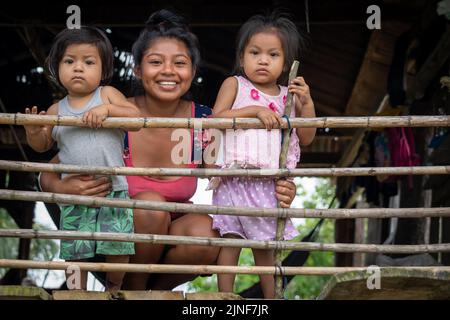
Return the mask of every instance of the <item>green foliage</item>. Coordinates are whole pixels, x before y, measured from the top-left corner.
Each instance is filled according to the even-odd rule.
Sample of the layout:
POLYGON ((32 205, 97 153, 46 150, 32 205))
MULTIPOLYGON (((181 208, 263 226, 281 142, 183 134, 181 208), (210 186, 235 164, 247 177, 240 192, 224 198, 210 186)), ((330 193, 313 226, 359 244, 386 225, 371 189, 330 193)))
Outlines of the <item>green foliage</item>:
POLYGON ((331 180, 328 178, 314 179, 316 182, 315 188, 315 192, 309 195, 305 189, 303 181, 307 181, 312 179, 306 180, 306 178, 302 178, 304 179, 299 179, 299 183, 297 183, 297 195, 302 196, 307 198, 303 202, 302 207, 307 208, 328 208, 335 194, 335 186, 331 184, 331 180))
MULTIPOLYGON (((305 208, 328 208, 335 194, 335 188, 332 184, 330 179, 317 179, 303 178, 301 179, 296 179, 297 189, 297 196, 304 199, 301 206, 305 208), (315 183, 315 191, 310 195, 304 186, 309 183, 315 183)), ((285 291, 285 297, 289 299, 313 299, 318 296, 330 276, 296 276, 291 281, 285 291)), ((188 291, 217 291, 217 277, 214 275, 210 277, 198 277, 193 281, 188 283, 188 291)), ((310 254, 304 266, 334 266, 334 254, 331 252, 325 252, 315 251, 310 254)), ((334 220, 326 220, 322 226, 317 241, 330 243, 334 242, 334 220)), ((235 285, 235 292, 239 292, 251 286, 259 281, 258 275, 237 275, 235 285)), ((300 237, 306 235, 317 223, 320 219, 304 219, 303 223, 297 227, 300 233, 300 237)), ((239 265, 254 265, 253 255, 250 249, 246 248, 242 250, 239 261, 239 265)), ((335 202, 332 207, 337 207, 335 202)), ((283 252, 286 255, 290 252, 283 252)))
MULTIPOLYGON (((32 260, 48 261, 52 261, 57 255, 59 251, 59 239, 58 241, 50 239, 32 239, 30 246, 30 256, 32 260)), ((44 283, 50 272, 50 270, 42 271, 44 270, 29 269, 28 274, 34 281, 40 285, 44 283)), ((33 230, 48 230, 45 227, 37 223, 33 223, 33 230)))
MULTIPOLYGON (((30 243, 30 259, 33 260, 50 261, 54 259, 60 249, 57 241, 49 239, 32 239, 30 243)), ((19 238, 0 238, 0 259, 17 259, 18 257, 19 238)), ((6 210, 0 208, 0 229, 17 229, 18 227, 14 221, 7 212, 6 210)), ((37 280, 43 275, 41 270, 33 270, 29 269, 29 274, 33 280, 37 280)), ((37 223, 33 223, 33 229, 38 230, 44 230, 47 228, 37 223)), ((0 278, 4 276, 7 271, 8 270, 4 268, 0 270, 0 278)))
MULTIPOLYGON (((250 287, 254 284, 258 282, 259 282, 259 276, 257 275, 249 275, 237 274, 235 283, 234 288, 235 292, 240 292, 250 287)), ((252 250, 249 248, 243 248, 239 260, 239 265, 244 266, 251 266, 255 265, 252 250)))
MULTIPOLYGON (((313 299, 318 296, 327 281, 329 280, 330 276, 306 276, 298 275, 293 278, 286 289, 285 293, 285 297, 289 299, 313 299)), ((334 265, 334 254, 330 252, 312 251, 309 256, 304 266, 312 267, 317 266, 325 267, 334 265)), ((334 242, 334 224, 332 220, 326 220, 322 225, 317 241, 318 242, 334 242)), ((303 235, 314 227, 318 221, 318 219, 306 219, 306 223, 298 228, 304 231, 303 235)))
MULTIPOLYGON (((0 259, 17 259, 18 253, 19 238, 5 238, 1 237, 0 240, 0 259)), ((14 221, 10 216, 4 209, 0 208, 0 229, 13 229, 18 228, 14 221)), ((0 268, 0 278, 4 276, 8 269, 4 268, 0 268)))
MULTIPOLYGON (((285 296, 290 299, 313 299, 318 296, 325 284, 329 280, 330 276, 302 276, 300 275, 293 278, 286 289, 285 296)), ((335 187, 329 178, 323 178, 321 179, 316 179, 315 191, 312 195, 308 196, 307 192, 304 187, 304 183, 297 183, 297 194, 307 198, 303 202, 302 208, 328 208, 333 200, 335 193, 335 187)), ((325 267, 334 265, 334 252, 311 251, 305 265, 310 267, 317 266, 325 267)), ((325 220, 321 227, 320 232, 316 240, 317 242, 330 243, 334 243, 334 220, 325 220)), ((305 223, 298 227, 301 235, 305 235, 318 223, 319 219, 305 219, 305 223)), ((331 207, 338 207, 335 201, 331 207)), ((305 181, 307 179, 298 179, 305 181)))
MULTIPOLYGON (((188 283, 188 291, 195 292, 218 292, 217 281, 217 277, 218 276, 214 275, 209 277, 198 277, 194 280, 188 283)), ((239 274, 236 276, 235 287, 234 286, 235 292, 239 292, 251 286, 259 281, 258 275, 243 275, 239 274)), ((253 256, 251 249, 247 248, 243 248, 240 255, 239 261, 239 265, 244 266, 250 266, 254 265, 254 261, 253 256)))
POLYGON ((187 283, 187 291, 190 292, 216 292, 218 291, 217 286, 217 277, 214 273, 214 275, 207 277, 203 277, 199 276, 193 280, 187 283))

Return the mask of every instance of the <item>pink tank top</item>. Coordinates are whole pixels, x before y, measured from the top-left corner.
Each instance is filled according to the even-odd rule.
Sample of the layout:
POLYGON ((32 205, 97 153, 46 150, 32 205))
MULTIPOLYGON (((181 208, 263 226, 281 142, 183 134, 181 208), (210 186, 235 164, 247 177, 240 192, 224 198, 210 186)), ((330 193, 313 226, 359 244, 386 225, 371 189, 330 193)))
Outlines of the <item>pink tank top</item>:
MULTIPOLYGON (((197 177, 189 176, 185 176, 172 180, 163 180, 151 178, 147 176, 127 176, 128 188, 129 195, 132 197, 141 192, 150 191, 156 192, 163 196, 168 202, 189 202, 189 199, 195 194, 197 187, 197 177)), ((127 167, 134 167, 132 157, 132 141, 131 137, 128 133, 128 146, 129 150, 128 155, 124 156, 124 162, 127 167)), ((187 168, 193 168, 198 167, 196 163, 190 163, 187 168)), ((191 129, 191 147, 193 142, 193 129, 191 129)), ((193 103, 191 112, 194 116, 195 105, 193 103)))
MULTIPOLYGON (((239 129, 237 130, 227 129, 222 140, 222 147, 218 162, 223 167, 229 167, 238 165, 243 167, 254 166, 260 168, 270 168, 274 169, 279 168, 279 158, 281 147, 281 130, 275 129, 269 131, 265 129, 239 129)), ((287 87, 280 85, 280 93, 276 96, 270 96, 257 89, 249 80, 241 76, 236 76, 238 83, 238 87, 236 97, 231 109, 237 109, 253 105, 266 107, 283 116, 287 95, 287 87)), ((294 128, 291 133, 287 159, 287 168, 295 168, 300 158, 300 154, 299 139, 294 128)), ((291 113, 291 117, 295 117, 295 107, 291 113)))

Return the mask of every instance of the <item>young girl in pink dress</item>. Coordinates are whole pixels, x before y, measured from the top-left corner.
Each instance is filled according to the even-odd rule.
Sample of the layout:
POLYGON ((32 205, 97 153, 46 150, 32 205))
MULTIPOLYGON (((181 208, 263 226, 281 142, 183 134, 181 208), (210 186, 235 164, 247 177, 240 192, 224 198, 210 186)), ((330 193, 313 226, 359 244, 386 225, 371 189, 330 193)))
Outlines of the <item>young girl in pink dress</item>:
MULTIPOLYGON (((290 67, 299 50, 300 36, 294 24, 282 15, 274 13, 269 16, 254 15, 242 26, 238 34, 235 76, 227 78, 221 86, 213 111, 214 116, 231 118, 256 117, 262 121, 267 129, 227 130, 223 138, 219 157, 216 164, 223 168, 279 168, 279 158, 281 146, 281 130, 278 129, 283 115, 288 92, 294 94, 295 107, 289 117, 315 117, 314 105, 307 85, 302 77, 297 77, 286 87, 290 67)), ((222 177, 213 192, 213 205, 247 207, 276 208, 278 200, 275 191, 275 178, 235 177, 222 177)), ((257 240, 274 240, 276 233, 276 218, 269 218, 222 215, 214 215, 213 220, 213 228, 218 230, 221 236, 257 240)), ((295 168, 300 156, 300 144, 305 145, 310 144, 315 135, 315 128, 292 129, 287 158, 287 168, 295 168)), ((218 258, 218 265, 237 265, 241 249, 235 248, 223 247, 218 258)), ((274 264, 273 250, 253 249, 255 264, 265 266, 274 264)), ((218 274, 218 290, 232 292, 234 287, 235 274, 218 274)), ((260 275, 261 283, 265 298, 274 298, 274 277, 270 275, 260 275)), ((291 239, 299 234, 289 219, 285 227, 284 240, 291 239)), ((281 207, 289 207, 281 201, 281 207)))

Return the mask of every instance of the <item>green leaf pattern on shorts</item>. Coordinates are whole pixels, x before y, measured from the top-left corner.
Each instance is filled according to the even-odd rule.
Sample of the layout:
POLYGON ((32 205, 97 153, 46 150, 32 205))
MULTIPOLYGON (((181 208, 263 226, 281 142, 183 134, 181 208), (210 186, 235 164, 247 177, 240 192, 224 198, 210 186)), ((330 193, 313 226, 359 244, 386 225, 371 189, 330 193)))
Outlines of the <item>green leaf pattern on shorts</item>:
MULTIPOLYGON (((61 230, 95 232, 107 232, 130 233, 134 233, 133 216, 132 209, 126 208, 115 208, 109 207, 93 208, 80 205, 71 205, 62 208, 61 217, 61 230)), ((127 255, 134 254, 134 243, 130 242, 82 240, 61 240, 60 258, 67 260, 75 260, 88 258, 92 257, 96 254, 111 255, 127 255)), ((106 197, 111 198, 128 199, 128 195, 126 191, 119 191, 117 192, 112 192, 106 197)))

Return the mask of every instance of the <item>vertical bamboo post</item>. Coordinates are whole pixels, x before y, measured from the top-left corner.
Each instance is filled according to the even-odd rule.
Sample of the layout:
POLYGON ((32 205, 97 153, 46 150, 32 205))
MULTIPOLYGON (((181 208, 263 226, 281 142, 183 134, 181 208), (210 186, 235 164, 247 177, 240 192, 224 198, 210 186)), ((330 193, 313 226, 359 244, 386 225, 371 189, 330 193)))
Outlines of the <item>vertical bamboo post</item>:
MULTIPOLYGON (((275 265, 278 272, 275 280, 275 294, 276 298, 281 299, 283 298, 283 275, 279 273, 283 269, 281 268, 282 262, 282 250, 277 249, 275 252, 275 265)), ((280 169, 286 167, 286 161, 289 144, 290 135, 290 131, 288 127, 288 129, 283 129, 283 142, 281 148, 279 164, 280 169)), ((276 240, 279 241, 283 238, 284 234, 285 226, 286 222, 286 218, 278 218, 277 223, 276 240)), ((289 75, 288 85, 296 77, 298 70, 299 65, 299 61, 294 60, 290 70, 289 75)), ((292 108, 293 100, 293 95, 288 92, 284 114, 288 117, 290 117, 292 108)), ((280 208, 280 203, 278 203, 278 208, 280 208)))

